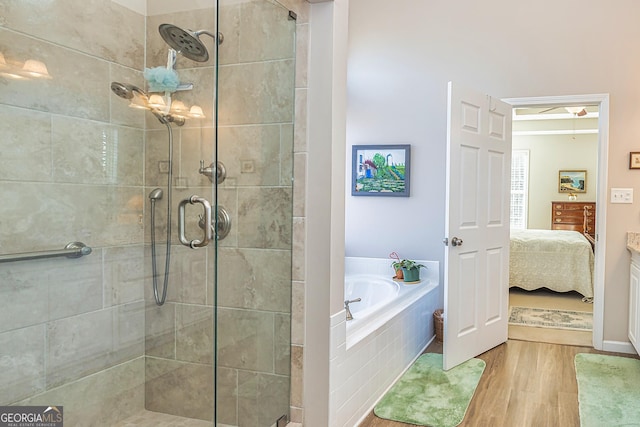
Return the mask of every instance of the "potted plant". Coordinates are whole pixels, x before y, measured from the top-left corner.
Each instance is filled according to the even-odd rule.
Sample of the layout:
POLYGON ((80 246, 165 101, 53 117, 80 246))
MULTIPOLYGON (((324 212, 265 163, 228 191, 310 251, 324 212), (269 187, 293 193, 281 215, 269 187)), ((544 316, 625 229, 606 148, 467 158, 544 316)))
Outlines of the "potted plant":
POLYGON ((402 262, 405 260, 401 260, 397 259, 399 260, 393 262, 392 265, 394 269, 396 274, 394 278, 399 280, 403 280, 404 276, 403 275, 402 262))
POLYGON ((405 282, 415 282, 420 280, 420 268, 427 267, 412 260, 405 259, 397 261, 393 262, 392 265, 396 271, 396 278, 400 278, 398 276, 398 272, 401 271, 405 282))

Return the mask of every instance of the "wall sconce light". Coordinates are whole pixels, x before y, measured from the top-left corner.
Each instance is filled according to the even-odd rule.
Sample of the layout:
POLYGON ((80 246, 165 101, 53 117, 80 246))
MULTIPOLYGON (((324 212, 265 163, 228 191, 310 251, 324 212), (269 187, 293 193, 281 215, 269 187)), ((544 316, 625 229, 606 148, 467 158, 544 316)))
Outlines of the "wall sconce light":
POLYGON ((149 105, 151 108, 155 108, 159 110, 164 110, 166 109, 166 105, 165 101, 163 97, 157 94, 152 94, 149 98, 149 105))
POLYGON ((139 109, 145 109, 154 111, 162 114, 163 115, 169 114, 178 118, 189 118, 200 119, 205 118, 202 108, 198 105, 194 105, 189 108, 182 101, 176 100, 172 100, 170 93, 165 93, 164 97, 158 93, 150 94, 148 98, 134 90, 133 95, 130 101, 129 107, 139 109))
POLYGON ((41 79, 50 79, 52 78, 48 72, 46 65, 44 62, 32 59, 26 60, 22 66, 15 64, 7 63, 4 54, 0 51, 0 75, 11 79, 20 80, 32 78, 41 79))
POLYGON ((577 194, 573 193, 569 193, 568 197, 570 201, 576 201, 577 199, 577 194))
POLYGON ((12 72, 12 67, 9 66, 6 61, 4 56, 2 52, 0 52, 0 75, 10 78, 18 80, 20 79, 24 79, 25 77, 15 73, 16 72, 12 72))
POLYGON ((170 112, 178 116, 184 117, 189 111, 189 110, 186 106, 182 101, 176 100, 171 103, 171 105, 170 112))
POLYGON ((140 109, 149 109, 149 106, 145 97, 140 94, 136 91, 132 91, 133 96, 130 101, 129 107, 131 108, 140 109))
POLYGON ((197 119, 201 119, 205 118, 205 116, 201 107, 197 105, 194 105, 190 108, 188 116, 197 119))
POLYGON ((32 77, 39 78, 52 79, 48 72, 46 65, 42 62, 37 60, 30 59, 24 62, 22 69, 22 73, 32 77))

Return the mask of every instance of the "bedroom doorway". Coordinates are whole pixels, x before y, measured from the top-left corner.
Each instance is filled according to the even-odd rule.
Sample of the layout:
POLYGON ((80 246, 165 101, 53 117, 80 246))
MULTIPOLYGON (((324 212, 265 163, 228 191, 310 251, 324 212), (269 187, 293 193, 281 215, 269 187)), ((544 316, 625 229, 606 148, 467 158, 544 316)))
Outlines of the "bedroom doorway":
POLYGON ((594 213, 590 219, 595 230, 589 230, 593 238, 593 304, 581 302, 583 295, 575 291, 556 293, 544 288, 527 291, 512 287, 509 298, 511 306, 538 308, 530 312, 514 308, 514 321, 541 322, 535 327, 509 325, 509 338, 577 345, 586 345, 601 349, 603 344, 604 248, 605 241, 606 189, 608 133, 608 95, 589 95, 505 99, 513 108, 514 168, 522 167, 521 173, 528 178, 529 186, 517 186, 511 213, 517 228, 544 229, 557 229, 582 231, 585 227, 587 216, 580 218, 578 212, 556 211, 560 218, 554 216, 554 206, 560 208, 564 205, 573 208, 579 204, 588 202, 594 213), (567 191, 561 187, 561 170, 584 172, 585 179, 567 191), (541 327, 541 325, 555 320, 569 320, 580 326, 576 330, 541 327), (593 331, 584 331, 584 320, 579 312, 593 312, 593 331), (541 308, 560 311, 549 314, 540 312, 541 308), (568 319, 566 312, 575 312, 577 317, 568 319), (515 154, 516 149, 525 152, 521 157, 515 154))

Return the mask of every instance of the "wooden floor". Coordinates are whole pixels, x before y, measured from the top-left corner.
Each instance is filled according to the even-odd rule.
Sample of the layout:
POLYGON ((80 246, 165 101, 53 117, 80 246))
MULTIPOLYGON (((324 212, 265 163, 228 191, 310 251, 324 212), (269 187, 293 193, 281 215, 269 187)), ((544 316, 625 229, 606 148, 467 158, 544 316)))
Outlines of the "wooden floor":
MULTIPOLYGON (((574 367, 574 358, 577 353, 591 353, 612 354, 597 351, 590 347, 583 347, 510 340, 507 342, 477 357, 486 361, 486 367, 464 419, 460 426, 505 427, 571 427, 580 425, 577 396, 577 386, 574 367)), ((412 425, 380 419, 371 413, 360 425, 360 427, 403 427, 412 425)), ((442 345, 434 343, 427 348, 427 352, 442 353, 442 345)), ((628 358, 633 356, 619 354, 628 358)))

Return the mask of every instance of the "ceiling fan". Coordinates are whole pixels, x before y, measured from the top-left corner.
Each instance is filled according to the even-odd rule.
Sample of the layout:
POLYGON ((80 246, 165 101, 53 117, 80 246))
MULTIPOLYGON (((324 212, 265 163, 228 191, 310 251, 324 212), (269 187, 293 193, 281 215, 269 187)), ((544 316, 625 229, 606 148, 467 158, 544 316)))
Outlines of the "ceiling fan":
POLYGON ((563 107, 557 106, 559 107, 554 107, 546 109, 542 111, 538 112, 538 114, 542 114, 548 112, 558 109, 563 108, 568 112, 575 115, 575 116, 580 117, 585 116, 587 113, 586 108, 581 106, 573 107, 563 107))

